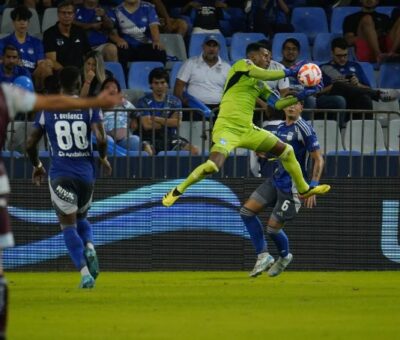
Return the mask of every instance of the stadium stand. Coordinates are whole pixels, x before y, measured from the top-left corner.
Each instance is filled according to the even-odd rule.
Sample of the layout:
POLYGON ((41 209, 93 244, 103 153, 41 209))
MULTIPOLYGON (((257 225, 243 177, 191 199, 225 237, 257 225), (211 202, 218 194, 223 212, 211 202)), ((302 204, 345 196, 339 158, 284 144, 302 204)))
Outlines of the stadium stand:
POLYGON ((118 81, 121 87, 121 89, 126 89, 126 82, 124 72, 122 66, 119 62, 104 62, 105 69, 108 70, 113 73, 114 79, 115 77, 118 81))
MULTIPOLYGON (((197 33, 199 34, 192 34, 190 39, 188 56, 190 57, 199 56, 202 52, 202 45, 205 38, 205 37, 211 35, 209 34, 197 33)), ((221 58, 229 62, 228 50, 227 48, 226 41, 225 37, 221 34, 212 34, 218 41, 220 45, 220 53, 219 53, 221 58)))
POLYGON ((42 26, 41 24, 42 30, 42 32, 46 31, 49 27, 53 26, 58 20, 57 8, 53 7, 51 8, 47 8, 44 12, 42 20, 42 26))
POLYGON ((370 83, 370 87, 373 88, 377 88, 377 81, 375 76, 375 72, 372 64, 368 62, 358 62, 362 68, 370 83))
POLYGON ((333 8, 331 17, 330 28, 330 32, 333 33, 337 33, 342 34, 343 32, 342 25, 345 17, 349 15, 357 12, 360 11, 360 7, 356 7, 350 6, 348 7, 337 7, 333 8))
MULTIPOLYGON (((10 33, 14 32, 14 28, 11 17, 11 12, 14 8, 5 8, 2 16, 0 28, 0 32, 3 33, 10 33)), ((34 8, 29 10, 32 12, 32 16, 29 22, 28 29, 28 33, 32 34, 41 33, 41 30, 39 17, 37 12, 34 8)))
POLYGON ((305 33, 308 37, 311 45, 318 33, 329 33, 328 22, 326 14, 323 8, 317 7, 296 7, 292 13, 291 22, 296 32, 301 33, 305 33))
POLYGON ((336 150, 340 154, 344 154, 345 152, 342 141, 342 136, 338 126, 337 122, 333 120, 315 120, 311 122, 313 126, 318 137, 318 140, 320 144, 320 148, 322 153, 327 155, 336 154, 336 150))
POLYGON ((165 46, 168 58, 169 57, 175 57, 180 61, 185 61, 187 58, 187 54, 185 44, 183 38, 180 34, 170 34, 162 33, 164 34, 160 34, 160 39, 161 43, 165 46))
POLYGON ((332 58, 331 51, 331 41, 335 38, 339 37, 342 35, 335 33, 319 33, 315 38, 313 47, 312 51, 313 59, 316 62, 320 64, 328 62, 332 58))
POLYGON ((388 15, 389 17, 391 16, 393 11, 395 7, 393 6, 379 6, 376 8, 376 12, 388 15))
POLYGON ((130 64, 128 76, 128 89, 139 89, 145 92, 151 92, 148 81, 148 76, 151 70, 158 67, 165 67, 161 62, 141 61, 143 62, 133 62, 130 64))
POLYGON ((398 76, 400 73, 400 63, 383 63, 380 69, 379 82, 379 87, 384 88, 391 88, 400 89, 400 77, 398 76))
POLYGON ((266 36, 262 33, 245 33, 237 32, 239 33, 234 33, 231 40, 230 51, 230 58, 232 62, 234 62, 238 60, 246 57, 246 53, 245 53, 247 45, 250 43, 255 42, 262 40, 267 40, 266 36))
POLYGON ((307 35, 303 33, 277 33, 274 37, 272 45, 272 59, 279 62, 282 58, 282 45, 285 40, 289 38, 294 38, 298 40, 300 44, 300 52, 298 60, 311 60, 310 48, 307 35))
POLYGON ((388 131, 388 148, 389 150, 400 151, 400 119, 390 120, 388 131))

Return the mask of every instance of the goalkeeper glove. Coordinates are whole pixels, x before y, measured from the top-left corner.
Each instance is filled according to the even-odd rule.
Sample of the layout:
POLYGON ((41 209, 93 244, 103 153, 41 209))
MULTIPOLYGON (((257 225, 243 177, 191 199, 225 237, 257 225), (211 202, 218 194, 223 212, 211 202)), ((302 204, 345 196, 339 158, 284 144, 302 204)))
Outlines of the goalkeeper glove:
POLYGON ((308 62, 304 60, 302 60, 297 63, 289 68, 285 69, 284 68, 285 77, 294 77, 296 78, 299 71, 302 66, 308 62))

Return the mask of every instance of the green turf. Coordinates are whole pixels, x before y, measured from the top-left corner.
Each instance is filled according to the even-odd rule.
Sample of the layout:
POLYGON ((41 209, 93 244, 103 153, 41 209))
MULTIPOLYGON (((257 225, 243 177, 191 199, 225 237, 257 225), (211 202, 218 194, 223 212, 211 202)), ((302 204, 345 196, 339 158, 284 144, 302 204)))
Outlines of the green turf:
POLYGON ((11 302, 10 311, 9 340, 26 339, 193 339, 344 339, 398 339, 400 335, 400 272, 288 272, 276 278, 269 278, 265 275, 250 280, 245 272, 151 272, 147 273, 101 273, 96 288, 92 290, 80 290, 76 288, 79 282, 79 275, 75 273, 9 273, 11 302))

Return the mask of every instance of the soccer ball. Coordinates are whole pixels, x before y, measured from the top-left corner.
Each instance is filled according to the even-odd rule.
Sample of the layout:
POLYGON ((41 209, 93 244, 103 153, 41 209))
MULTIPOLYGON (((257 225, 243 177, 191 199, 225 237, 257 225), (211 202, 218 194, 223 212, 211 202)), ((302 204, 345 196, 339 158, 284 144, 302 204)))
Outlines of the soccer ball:
POLYGON ((297 77, 299 82, 305 87, 309 87, 318 85, 321 81, 322 77, 322 73, 320 69, 316 64, 312 63, 309 63, 305 64, 299 69, 297 77))

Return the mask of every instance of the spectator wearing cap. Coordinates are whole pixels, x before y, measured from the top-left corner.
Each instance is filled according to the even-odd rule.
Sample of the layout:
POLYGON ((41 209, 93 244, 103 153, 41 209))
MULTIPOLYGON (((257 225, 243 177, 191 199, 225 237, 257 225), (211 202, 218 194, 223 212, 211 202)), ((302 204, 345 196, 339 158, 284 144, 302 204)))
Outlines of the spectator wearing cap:
POLYGON ((178 72, 174 90, 174 94, 181 100, 184 106, 189 107, 197 107, 204 111, 204 103, 208 108, 213 108, 219 105, 223 94, 223 91, 228 72, 230 68, 230 64, 222 60, 219 55, 220 45, 215 35, 209 35, 205 37, 202 46, 202 54, 198 56, 192 57, 185 61, 178 72))

